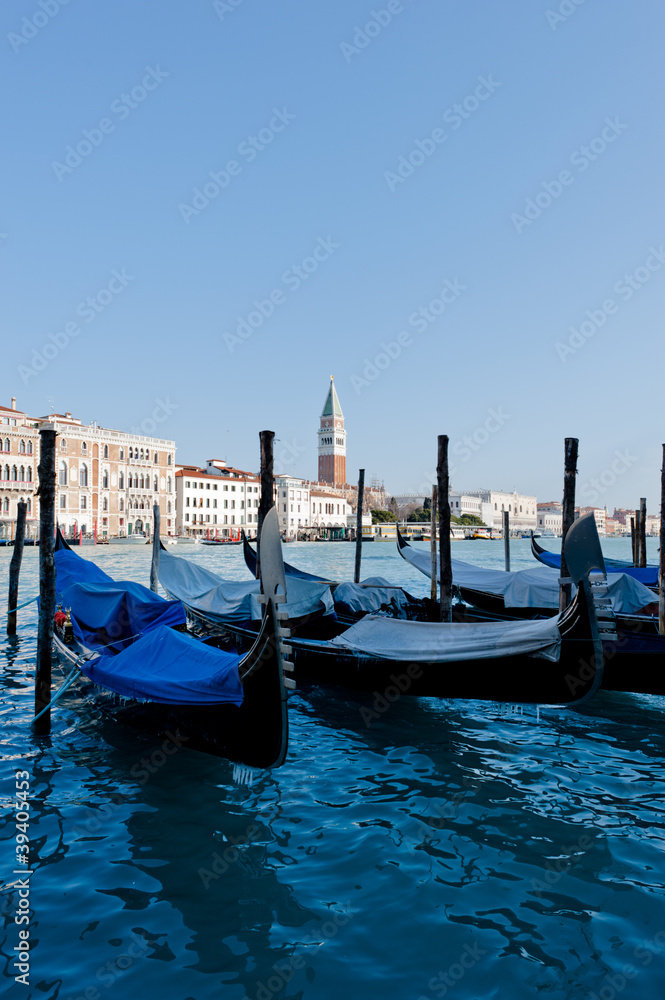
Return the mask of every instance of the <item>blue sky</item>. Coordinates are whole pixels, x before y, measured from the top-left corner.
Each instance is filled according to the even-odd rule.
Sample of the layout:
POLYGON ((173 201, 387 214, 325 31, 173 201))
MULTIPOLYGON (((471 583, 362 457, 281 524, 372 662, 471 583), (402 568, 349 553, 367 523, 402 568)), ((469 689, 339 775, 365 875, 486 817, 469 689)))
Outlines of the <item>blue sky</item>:
POLYGON ((69 410, 84 420, 126 429, 149 426, 161 399, 157 435, 176 439, 180 462, 222 457, 245 469, 258 465, 258 430, 275 429, 280 468, 308 478, 316 473, 316 432, 330 374, 334 374, 347 425, 349 479, 363 466, 396 493, 420 489, 434 470, 437 433, 450 435, 456 488, 516 488, 544 499, 561 495, 563 437, 580 437, 580 486, 589 502, 634 506, 641 494, 657 509, 662 425, 662 308, 665 280, 662 107, 659 100, 665 11, 655 0, 528 3, 339 0, 333 4, 250 0, 93 4, 82 0, 5 2, 0 13, 4 148, 0 210, 3 358, 1 399, 33 414, 69 410))

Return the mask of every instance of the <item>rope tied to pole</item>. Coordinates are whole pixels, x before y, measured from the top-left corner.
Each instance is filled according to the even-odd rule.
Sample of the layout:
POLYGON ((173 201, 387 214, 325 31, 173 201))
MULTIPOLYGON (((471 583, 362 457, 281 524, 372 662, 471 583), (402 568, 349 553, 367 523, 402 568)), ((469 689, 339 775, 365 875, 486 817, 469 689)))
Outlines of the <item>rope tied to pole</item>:
POLYGON ((53 706, 77 678, 80 673, 82 663, 91 658, 91 654, 87 653, 78 657, 71 672, 57 691, 51 700, 38 714, 33 717, 32 722, 36 721, 53 706))
POLYGON ((39 599, 38 595, 18 605, 14 608, 8 610, 8 614, 15 612, 33 603, 38 601, 39 599))

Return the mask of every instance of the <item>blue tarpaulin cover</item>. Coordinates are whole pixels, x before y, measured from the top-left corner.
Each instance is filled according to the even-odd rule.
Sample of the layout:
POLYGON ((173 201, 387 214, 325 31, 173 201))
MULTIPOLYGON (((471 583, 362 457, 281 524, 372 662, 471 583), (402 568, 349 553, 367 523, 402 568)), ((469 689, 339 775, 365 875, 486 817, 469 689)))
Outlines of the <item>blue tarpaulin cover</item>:
POLYGON ((172 626, 186 623, 186 616, 182 604, 177 601, 168 601, 144 586, 130 581, 116 582, 94 564, 69 550, 60 550, 55 553, 57 577, 57 599, 72 611, 72 622, 76 636, 89 648, 102 652, 114 653, 123 648, 123 641, 163 625, 172 626), (108 643, 121 643, 109 650, 108 643))
POLYGON ((225 703, 240 706, 243 700, 243 691, 238 672, 239 656, 207 645, 186 634, 174 631, 166 626, 158 626, 114 657, 104 656, 84 663, 81 669, 92 681, 107 688, 124 697, 164 704, 209 705, 225 703))
MULTIPOLYGON (((658 573, 659 571, 657 566, 648 566, 643 568, 630 566, 620 562, 605 558, 605 565, 608 573, 615 572, 623 573, 650 588, 658 586, 658 573)), ((544 550, 539 553, 539 559, 543 564, 560 570, 561 556, 559 553, 555 553, 544 550)))
POLYGON ((208 646, 188 634, 174 631, 170 626, 183 624, 186 619, 183 605, 178 601, 168 601, 141 585, 130 581, 116 582, 93 563, 64 548, 55 552, 58 600, 72 609, 72 622, 76 636, 87 647, 103 655, 83 663, 82 672, 96 683, 124 697, 166 704, 204 705, 223 704, 242 705, 243 691, 238 672, 239 656, 208 646))

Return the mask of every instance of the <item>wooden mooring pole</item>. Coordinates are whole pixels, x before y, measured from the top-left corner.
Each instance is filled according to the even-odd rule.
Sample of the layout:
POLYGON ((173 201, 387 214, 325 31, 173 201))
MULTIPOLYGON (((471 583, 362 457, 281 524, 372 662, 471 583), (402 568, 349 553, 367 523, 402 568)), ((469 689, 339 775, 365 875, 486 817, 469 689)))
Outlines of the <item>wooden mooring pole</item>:
POLYGON ((665 582, 665 443, 662 447, 663 456, 661 470, 661 498, 659 544, 660 542, 659 557, 659 633, 665 636, 665 590, 664 586, 665 582))
POLYGON ((439 550, 440 622, 452 622, 452 576, 450 538, 449 472, 448 457, 448 449, 449 439, 447 435, 438 435, 437 473, 437 484, 439 519, 439 550))
POLYGON ((153 504, 153 523, 152 556, 150 576, 150 590, 158 594, 159 588, 159 572, 160 550, 160 524, 161 514, 159 504, 153 504))
POLYGON ((641 515, 640 509, 635 509, 635 534, 634 547, 633 562, 635 567, 639 567, 640 555, 641 515))
POLYGON ((637 565, 636 550, 636 531, 635 518, 631 516, 630 520, 631 538, 631 549, 633 562, 633 566, 636 567, 637 565))
POLYGON ((274 462, 273 453, 274 431, 265 430, 260 432, 260 495, 257 532, 257 554, 256 575, 259 579, 260 571, 260 536, 264 518, 274 505, 274 462))
MULTIPOLYGON (((53 632, 56 603, 56 579, 54 553, 55 549, 55 505, 56 483, 55 461, 56 449, 56 429, 51 423, 40 428, 40 459, 38 470, 40 510, 39 585, 40 600, 39 609, 35 690, 35 715, 39 714, 51 701, 51 673, 53 632)), ((50 708, 35 724, 37 730, 43 733, 50 732, 50 708)))
POLYGON ((15 635, 17 623, 17 610, 19 587, 19 580, 24 544, 27 507, 26 502, 19 502, 17 506, 17 513, 16 532, 12 557, 10 564, 9 577, 7 635, 15 635))
POLYGON ((356 531, 355 566, 354 571, 354 581, 356 584, 360 582, 360 575, 362 551, 362 518, 364 499, 364 489, 365 469, 359 470, 357 506, 356 531))
POLYGON ((639 544, 639 567, 646 568, 647 563, 646 540, 647 498, 640 498, 640 521, 639 544))
POLYGON ((431 540, 430 544, 431 566, 431 591, 430 598, 432 602, 437 602, 437 537, 438 495, 437 486, 432 486, 431 509, 431 540))
POLYGON ((562 515, 562 543, 560 571, 560 612, 570 603, 572 593, 564 551, 564 546, 567 533, 575 519, 575 492, 579 439, 573 438, 565 438, 564 467, 564 481, 562 515))
POLYGON ((504 563, 506 572, 510 572, 510 516, 509 511, 505 510, 504 509, 503 514, 504 553, 504 563))

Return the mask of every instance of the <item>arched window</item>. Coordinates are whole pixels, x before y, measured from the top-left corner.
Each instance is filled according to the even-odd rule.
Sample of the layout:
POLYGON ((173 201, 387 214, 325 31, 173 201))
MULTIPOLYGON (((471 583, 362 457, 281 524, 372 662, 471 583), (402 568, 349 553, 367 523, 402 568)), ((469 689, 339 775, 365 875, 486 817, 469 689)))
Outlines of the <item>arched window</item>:
POLYGON ((8 465, 4 465, 4 475, 3 477, 5 481, 9 481, 10 477, 10 469, 8 465))
POLYGON ((29 496, 27 499, 27 514, 31 514, 32 506, 31 499, 29 496))
POLYGON ((27 445, 27 454, 32 455, 33 453, 33 446, 32 441, 28 440, 27 445))
POLYGON ((3 510, 5 513, 9 512, 9 500, 10 499, 6 498, 3 501, 3 510))
POLYGON ((119 509, 121 512, 124 511, 124 499, 122 498, 120 498, 119 505, 119 509))
POLYGON ((154 464, 158 464, 158 452, 155 452, 154 455, 154 464))
POLYGON ((17 468, 16 466, 12 466, 11 480, 13 481, 17 481, 18 479, 18 473, 17 468))
POLYGON ((144 508, 144 504, 142 501, 140 504, 140 509, 143 510, 144 508))
POLYGON ((32 472, 32 467, 28 465, 27 470, 27 479, 28 483, 33 481, 32 472))
POLYGON ((19 453, 21 454, 25 454, 26 452, 26 444, 24 440, 22 438, 19 443, 19 453))
POLYGON ((158 492, 158 478, 155 474, 153 482, 153 490, 154 492, 158 492))
POLYGON ((120 472, 119 474, 118 481, 119 489, 124 489, 124 473, 120 472))
POLYGON ((119 450, 119 460, 124 460, 124 449, 122 446, 119 450))
POLYGON ((171 514, 171 502, 167 502, 167 513, 171 514))
POLYGON ((4 449, 7 453, 11 451, 11 445, 10 440, 6 437, 4 444, 4 449))
POLYGON ((171 454, 168 454, 167 460, 167 464, 170 466, 172 464, 171 461, 171 454))
POLYGON ((61 437, 60 446, 60 451, 62 452, 66 452, 67 450, 67 443, 66 439, 62 438, 61 437))
POLYGON ((82 454, 88 453, 87 452, 87 444, 85 441, 81 443, 81 450, 82 454))
POLYGON ((102 481, 102 487, 106 489, 108 488, 109 482, 109 477, 108 470, 104 468, 103 472, 102 481))
POLYGON ((21 466, 19 469, 18 481, 23 482, 25 482, 25 467, 21 466))
POLYGON ((108 445, 104 445, 103 452, 103 458, 108 459, 109 455, 109 450, 108 445))
POLYGON ((171 493, 172 485, 172 481, 170 475, 167 479, 167 492, 171 493))
POLYGON ((130 460, 133 459, 133 447, 130 447, 129 450, 129 458, 130 460))
POLYGON ((79 485, 82 487, 88 487, 88 469, 86 464, 82 463, 80 467, 79 476, 79 485))
POLYGON ((65 460, 61 460, 59 467, 59 474, 58 479, 59 485, 63 486, 67 486, 67 464, 65 460))
POLYGON ((140 477, 140 488, 143 489, 145 488, 145 483, 144 476, 143 473, 140 477))
POLYGON ((144 454, 144 450, 142 447, 140 450, 140 460, 144 460, 145 455, 144 454))
POLYGON ((105 497, 103 500, 103 508, 102 506, 103 511, 108 511, 108 498, 105 497))

